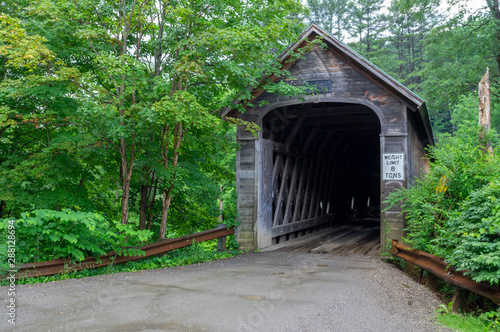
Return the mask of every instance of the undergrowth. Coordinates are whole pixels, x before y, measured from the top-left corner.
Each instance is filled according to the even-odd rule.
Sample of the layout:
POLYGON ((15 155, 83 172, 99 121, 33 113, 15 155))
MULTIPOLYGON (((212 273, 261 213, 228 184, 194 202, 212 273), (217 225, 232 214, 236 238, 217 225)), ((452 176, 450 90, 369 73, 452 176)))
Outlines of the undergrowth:
POLYGON ((461 131, 455 136, 442 138, 438 146, 429 148, 428 159, 432 161, 429 172, 421 179, 417 179, 412 186, 391 192, 384 203, 389 204, 385 211, 395 206, 400 206, 407 226, 404 241, 412 247, 441 257, 452 266, 477 282, 487 282, 493 285, 500 285, 500 150, 496 149, 494 154, 484 153, 484 143, 479 140, 479 131, 474 129, 461 131))
POLYGON ((500 309, 483 312, 457 313, 452 311, 452 304, 451 302, 447 305, 441 304, 436 311, 437 317, 437 321, 441 324, 456 331, 465 332, 496 332, 500 331, 500 309))

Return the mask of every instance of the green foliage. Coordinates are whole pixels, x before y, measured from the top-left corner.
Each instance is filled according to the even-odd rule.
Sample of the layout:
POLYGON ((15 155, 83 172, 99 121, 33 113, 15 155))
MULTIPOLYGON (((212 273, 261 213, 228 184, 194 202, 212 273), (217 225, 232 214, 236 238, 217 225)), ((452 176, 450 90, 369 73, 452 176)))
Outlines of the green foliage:
POLYGON ((467 332, 480 332, 499 331, 500 327, 500 311, 490 311, 478 314, 479 313, 456 313, 452 311, 452 303, 450 302, 447 306, 443 304, 438 306, 438 309, 436 310, 438 322, 447 327, 456 331, 467 332))
POLYGON ((330 32, 339 40, 343 40, 345 33, 344 29, 349 24, 349 11, 352 7, 350 1, 346 0, 307 0, 307 4, 310 8, 309 21, 316 24, 330 32))
POLYGON ((19 19, 4 14, 0 14, 0 54, 4 59, 4 67, 16 70, 23 69, 31 73, 39 67, 45 67, 55 60, 55 56, 45 45, 46 40, 42 37, 37 35, 32 36, 28 35, 22 27, 19 19))
MULTIPOLYGON (((459 120, 463 117, 464 110, 459 106, 464 104, 464 98, 475 98, 470 95, 477 96, 477 85, 488 66, 492 72, 497 72, 498 65, 495 60, 496 40, 495 34, 498 25, 489 15, 477 14, 466 17, 458 17, 441 26, 437 27, 428 34, 424 40, 427 60, 424 64, 420 73, 423 79, 421 84, 422 96, 428 101, 435 125, 436 130, 451 132, 458 129, 459 120), (458 110, 459 114, 455 114, 458 110)), ((498 117, 497 96, 496 92, 498 85, 496 75, 492 75, 491 81, 492 93, 492 110, 493 128, 498 128, 499 124, 496 119, 498 117)))
POLYGON ((253 97, 247 87, 266 88, 287 95, 297 94, 300 89, 259 79, 265 74, 289 77, 273 60, 300 33, 302 26, 288 15, 304 10, 299 0, 262 1, 223 1, 216 4, 206 0, 134 3, 82 1, 52 0, 20 1, 13 5, 3 4, 0 19, 0 206, 0 217, 21 218, 21 212, 41 209, 97 211, 108 220, 119 220, 135 229, 150 229, 158 236, 160 219, 168 210, 168 233, 180 235, 216 227, 219 215, 219 199, 223 199, 226 222, 234 224, 236 203, 234 178, 235 130, 222 120, 218 115, 236 99, 246 101, 253 97), (173 200, 170 205, 165 204, 166 195, 173 200), (132 223, 136 216, 139 224, 132 223))
MULTIPOLYGON (((63 209, 62 211, 46 210, 35 210, 29 213, 22 213, 20 218, 15 221, 16 233, 16 264, 22 264, 27 262, 44 261, 60 258, 69 258, 75 261, 81 261, 87 256, 97 257, 111 251, 115 251, 120 255, 141 255, 142 251, 129 247, 140 246, 147 242, 152 235, 152 231, 136 231, 132 223, 127 225, 107 221, 101 214, 63 209)), ((2 234, 7 231, 9 219, 0 220, 0 227, 2 234)), ((6 242, 2 247, 2 254, 7 255, 6 242)))
POLYGON ((68 81, 75 77, 75 71, 66 67, 53 51, 48 48, 46 39, 39 35, 28 33, 20 19, 3 14, 0 17, 0 183, 0 195, 0 217, 4 215, 6 206, 10 215, 18 216, 20 212, 37 208, 55 209, 61 206, 91 208, 86 189, 81 182, 82 178, 90 175, 80 157, 74 154, 78 142, 86 145, 87 139, 78 133, 77 126, 73 121, 71 109, 74 104, 68 94, 68 81))
POLYGON ((492 284, 500 284, 500 179, 496 179, 483 187, 471 193, 468 199, 461 204, 459 212, 450 219, 446 233, 447 237, 435 239, 437 244, 443 250, 443 258, 458 269, 467 271, 476 282, 486 281, 492 284))
POLYGON ((479 318, 484 321, 487 322, 489 330, 498 331, 500 330, 500 309, 495 310, 497 311, 491 311, 485 312, 480 314, 479 318))
POLYGON ((451 116, 451 122, 453 126, 453 132, 455 132, 462 128, 472 127, 476 126, 477 122, 477 111, 475 111, 479 109, 479 100, 477 96, 476 91, 467 95, 461 95, 458 100, 456 104, 453 108, 451 116))
POLYGON ((417 181, 409 188, 390 193, 387 202, 391 206, 401 203, 402 211, 406 213, 407 231, 406 241, 414 247, 442 257, 449 263, 460 270, 467 270, 475 281, 486 281, 492 284, 500 284, 500 213, 500 161, 497 155, 493 156, 483 151, 483 143, 478 140, 477 130, 461 130, 459 136, 443 137, 437 147, 431 148, 428 156, 432 161, 430 172, 422 179, 417 181))

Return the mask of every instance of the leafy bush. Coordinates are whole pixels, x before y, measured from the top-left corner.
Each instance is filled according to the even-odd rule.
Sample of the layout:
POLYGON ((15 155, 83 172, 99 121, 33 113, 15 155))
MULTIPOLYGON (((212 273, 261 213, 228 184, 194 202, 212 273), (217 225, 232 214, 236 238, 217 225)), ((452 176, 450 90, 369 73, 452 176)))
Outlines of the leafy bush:
MULTIPOLYGON (((75 261, 82 261, 87 255, 96 257, 110 251, 115 251, 119 254, 128 255, 136 255, 144 253, 137 249, 126 247, 140 246, 151 237, 152 231, 136 231, 133 224, 123 225, 117 222, 109 222, 101 215, 97 213, 74 211, 67 209, 61 211, 47 210, 35 210, 29 213, 22 213, 20 218, 15 220, 16 234, 16 263, 20 264, 33 261, 45 261, 60 258, 69 258, 75 261)), ((8 230, 9 219, 0 220, 0 231, 4 233, 8 230)), ((2 247, 2 255, 7 253, 6 242, 2 247)))
POLYGON ((446 236, 437 238, 435 242, 439 248, 443 248, 443 258, 459 270, 465 270, 472 276, 475 281, 487 281, 493 284, 500 284, 500 180, 497 180, 470 194, 470 198, 462 203, 459 212, 450 221, 446 236))
POLYGON ((498 153, 494 156, 483 152, 483 144, 478 141, 478 130, 462 130, 456 137, 444 137, 438 146, 430 148, 428 156, 432 161, 430 172, 420 180, 416 181, 410 188, 396 191, 390 194, 386 202, 390 207, 401 203, 402 211, 406 214, 407 234, 404 240, 415 248, 443 257, 449 263, 460 270, 466 270, 477 281, 487 281, 493 284, 499 284, 500 280, 500 170, 498 153))

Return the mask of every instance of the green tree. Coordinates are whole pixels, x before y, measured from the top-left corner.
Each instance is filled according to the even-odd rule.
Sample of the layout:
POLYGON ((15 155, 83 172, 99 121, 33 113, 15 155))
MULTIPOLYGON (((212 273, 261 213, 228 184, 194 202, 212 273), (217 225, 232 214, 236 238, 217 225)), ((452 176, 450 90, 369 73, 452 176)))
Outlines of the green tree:
MULTIPOLYGON (((217 183, 218 192, 228 177, 214 176, 228 167, 221 161, 207 163, 202 153, 216 153, 207 143, 224 142, 227 128, 217 114, 236 99, 247 100, 253 98, 247 87, 273 86, 273 79, 260 80, 263 74, 270 78, 287 74, 273 61, 275 52, 285 48, 302 28, 297 22, 288 18, 290 13, 303 11, 300 2, 294 0, 270 1, 258 0, 242 2, 226 1, 215 3, 204 0, 178 1, 119 1, 97 2, 91 1, 42 0, 28 3, 21 1, 13 12, 31 34, 41 36, 64 75, 58 80, 61 100, 58 118, 68 121, 54 130, 65 150, 52 148, 52 164, 46 162, 51 158, 37 160, 46 167, 37 171, 38 178, 47 178, 51 170, 60 177, 51 178, 54 187, 68 192, 69 184, 83 188, 81 196, 91 202, 86 205, 78 204, 79 208, 104 210, 109 217, 115 217, 115 207, 119 206, 121 223, 128 224, 130 213, 139 214, 140 228, 150 228, 157 215, 160 201, 159 236, 165 237, 168 214, 178 179, 191 184, 196 172, 186 172, 183 168, 201 167, 206 184, 217 183), (71 66, 72 70, 65 69, 64 64, 71 66)), ((19 167, 19 182, 28 194, 33 191, 33 184, 26 181, 28 171, 19 167)), ((2 120, 5 127, 10 126, 19 113, 11 107, 2 120)), ((43 130, 37 130, 23 136, 31 142, 38 142, 43 130)), ((14 89, 6 84, 12 91, 12 102, 19 100, 25 103, 25 95, 19 99, 20 84, 14 89)), ((24 149, 19 156, 19 163, 33 163, 31 155, 24 149)), ((291 94, 301 91, 280 84, 275 87, 291 94)), ((28 105, 26 114, 32 114, 41 106, 28 105)), ((75 207, 76 203, 65 201, 55 207, 75 207)), ((5 147, 5 155, 14 156, 14 146, 5 147)), ((44 85, 52 94, 57 91, 53 85, 44 85)), ((14 162, 1 163, 7 171, 14 162)), ((48 78, 55 80, 54 75, 43 74, 48 78)), ((215 204, 220 193, 212 198, 215 204)), ((19 75, 21 82, 27 74, 19 75)))
POLYGON ((389 14, 387 15, 389 36, 388 43, 394 48, 396 57, 391 57, 392 64, 386 63, 383 67, 390 67, 397 78, 404 84, 418 93, 420 89, 421 78, 419 74, 422 64, 425 61, 423 40, 432 29, 444 19, 438 14, 437 9, 440 1, 432 0, 413 1, 403 0, 393 0, 388 8, 389 14))
POLYGON ((308 0, 306 5, 310 8, 310 13, 308 17, 309 22, 317 24, 329 32, 338 39, 342 41, 345 38, 347 29, 349 22, 349 8, 352 8, 352 3, 348 0, 308 0))
POLYGON ((30 209, 35 207, 57 209, 65 206, 72 207, 79 206, 88 208, 91 204, 88 198, 86 189, 82 182, 84 176, 90 176, 89 171, 84 164, 84 155, 70 157, 75 151, 77 141, 86 144, 87 138, 79 133, 79 125, 75 123, 70 107, 76 103, 70 95, 69 83, 77 73, 67 66, 47 47, 46 39, 38 35, 31 35, 23 28, 21 20, 2 13, 0 18, 0 183, 2 189, 0 193, 0 216, 15 215, 25 208, 30 209))
POLYGON ((383 6, 383 0, 357 0, 352 3, 352 7, 350 15, 350 27, 348 30, 351 36, 357 39, 357 42, 351 44, 356 50, 364 54, 368 54, 374 51, 374 42, 382 37, 382 33, 387 27, 385 17, 380 13, 383 6))
POLYGON ((497 64, 497 69, 500 75, 500 45, 497 44, 500 40, 500 6, 498 0, 486 0, 486 4, 489 10, 489 14, 491 18, 491 20, 494 24, 494 34, 496 42, 490 50, 494 56, 497 64))
MULTIPOLYGON (((454 110, 460 108, 459 104, 467 97, 471 95, 477 95, 477 85, 488 66, 491 72, 498 72, 494 49, 498 46, 495 38, 496 24, 486 12, 480 12, 480 14, 464 18, 460 16, 432 30, 426 37, 424 41, 426 62, 422 64, 422 70, 417 73, 423 78, 421 83, 422 95, 428 102, 434 122, 434 127, 441 131, 453 132, 451 119, 459 119, 453 115, 454 110)), ((498 111, 497 103, 498 97, 498 75, 490 75, 490 82, 492 93, 492 118, 496 119, 498 111)), ((493 127, 498 128, 498 124, 495 119, 493 127)))

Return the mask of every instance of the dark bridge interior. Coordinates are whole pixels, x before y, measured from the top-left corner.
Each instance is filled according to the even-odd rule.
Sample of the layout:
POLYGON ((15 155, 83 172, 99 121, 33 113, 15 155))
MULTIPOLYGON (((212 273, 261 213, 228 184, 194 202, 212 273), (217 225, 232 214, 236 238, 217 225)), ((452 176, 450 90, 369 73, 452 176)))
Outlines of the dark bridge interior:
POLYGON ((330 225, 354 224, 361 220, 372 220, 372 224, 379 228, 380 186, 380 122, 376 114, 365 105, 341 103, 311 103, 278 108, 268 113, 263 120, 263 138, 273 141, 272 200, 272 244, 278 244, 330 225))

